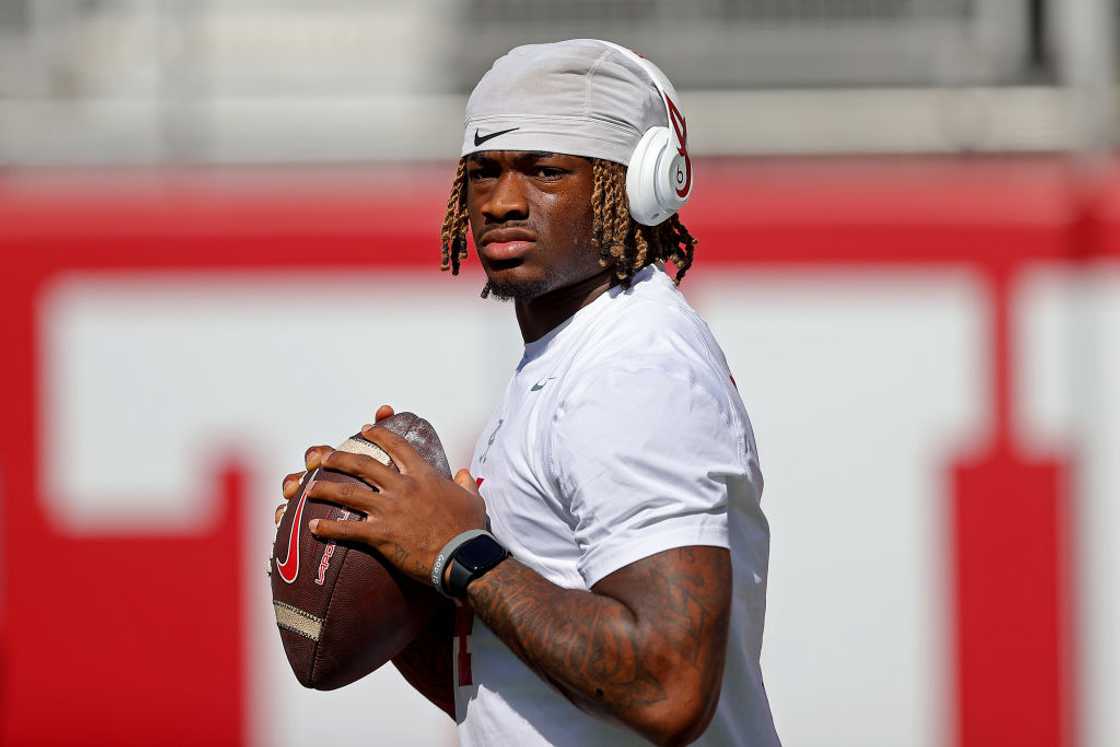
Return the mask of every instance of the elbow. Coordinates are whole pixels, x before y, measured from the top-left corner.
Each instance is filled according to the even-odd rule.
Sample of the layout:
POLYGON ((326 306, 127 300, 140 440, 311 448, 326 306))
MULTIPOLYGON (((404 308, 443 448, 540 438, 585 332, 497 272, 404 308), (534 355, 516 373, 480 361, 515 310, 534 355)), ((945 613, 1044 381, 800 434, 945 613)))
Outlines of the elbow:
POLYGON ((670 747, 690 744, 700 738, 707 729, 715 713, 720 694, 720 685, 717 681, 714 687, 681 687, 670 693, 666 700, 648 709, 645 715, 645 728, 641 729, 655 744, 670 747))

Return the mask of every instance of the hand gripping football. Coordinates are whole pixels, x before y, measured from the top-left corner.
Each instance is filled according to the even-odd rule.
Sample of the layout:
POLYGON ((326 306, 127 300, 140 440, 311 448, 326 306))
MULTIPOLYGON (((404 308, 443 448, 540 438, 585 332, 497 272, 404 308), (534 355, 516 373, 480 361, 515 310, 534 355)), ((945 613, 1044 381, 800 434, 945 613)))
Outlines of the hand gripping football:
MULTIPOLYGON (((447 602, 434 590, 402 575, 369 547, 319 540, 306 528, 310 519, 361 520, 362 514, 315 499, 307 499, 306 492, 311 479, 360 483, 356 478, 331 470, 317 469, 304 477, 298 494, 289 504, 277 531, 270 567, 275 614, 285 652, 300 684, 323 691, 340 687, 365 676, 401 652, 447 602)), ((406 439, 425 460, 448 478, 452 476, 440 441, 429 422, 411 413, 398 413, 378 423, 406 439)), ((368 455, 396 469, 389 456, 376 445, 356 434, 339 446, 339 450, 368 455)))

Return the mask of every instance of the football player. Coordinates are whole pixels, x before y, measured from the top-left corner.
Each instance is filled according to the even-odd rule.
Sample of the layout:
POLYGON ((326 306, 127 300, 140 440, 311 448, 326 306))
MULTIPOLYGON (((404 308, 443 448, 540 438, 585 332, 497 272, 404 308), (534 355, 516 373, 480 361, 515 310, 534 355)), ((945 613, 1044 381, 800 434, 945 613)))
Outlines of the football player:
MULTIPOLYGON (((720 346, 678 289, 692 263, 696 243, 677 215, 694 185, 685 118, 673 87, 657 67, 628 50, 596 39, 517 47, 495 62, 468 99, 462 152, 442 229, 442 267, 456 273, 468 254, 468 230, 488 279, 481 295, 511 300, 526 347, 501 401, 479 438, 470 467, 446 481, 401 438, 383 428, 367 425, 362 434, 391 454, 399 473, 368 457, 315 446, 306 453, 306 468, 328 467, 361 478, 369 490, 316 481, 309 495, 367 513, 366 521, 313 521, 309 529, 321 539, 366 543, 399 569, 460 603, 457 627, 437 626, 394 660, 409 681, 457 720, 462 746, 619 745, 634 743, 777 746, 778 742, 760 668, 769 545, 768 525, 760 508, 762 478, 751 425, 720 346)), ((285 478, 285 497, 295 497, 302 472, 285 478)))

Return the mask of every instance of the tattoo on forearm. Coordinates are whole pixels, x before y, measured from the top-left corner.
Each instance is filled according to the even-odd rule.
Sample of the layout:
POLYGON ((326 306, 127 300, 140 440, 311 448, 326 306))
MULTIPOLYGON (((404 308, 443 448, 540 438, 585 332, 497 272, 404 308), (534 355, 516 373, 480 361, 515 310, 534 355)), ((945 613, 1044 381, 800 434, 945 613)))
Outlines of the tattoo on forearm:
POLYGON ((517 561, 509 560, 470 586, 470 602, 481 619, 527 664, 579 706, 626 719, 628 712, 665 701, 674 677, 688 677, 713 687, 721 680, 727 632, 731 580, 729 563, 712 562, 713 555, 684 548, 655 555, 612 574, 597 585, 594 592, 561 589, 517 561))

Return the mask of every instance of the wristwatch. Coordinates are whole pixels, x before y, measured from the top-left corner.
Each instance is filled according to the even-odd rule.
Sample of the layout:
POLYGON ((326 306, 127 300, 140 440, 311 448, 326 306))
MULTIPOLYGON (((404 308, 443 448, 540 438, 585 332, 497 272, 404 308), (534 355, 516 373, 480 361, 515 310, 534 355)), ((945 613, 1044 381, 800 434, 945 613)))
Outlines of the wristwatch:
POLYGON ((448 564, 447 580, 442 589, 445 594, 455 599, 463 599, 467 592, 467 586, 474 580, 484 575, 511 554, 491 533, 479 529, 476 533, 472 532, 472 536, 466 538, 448 553, 448 564))

